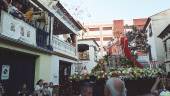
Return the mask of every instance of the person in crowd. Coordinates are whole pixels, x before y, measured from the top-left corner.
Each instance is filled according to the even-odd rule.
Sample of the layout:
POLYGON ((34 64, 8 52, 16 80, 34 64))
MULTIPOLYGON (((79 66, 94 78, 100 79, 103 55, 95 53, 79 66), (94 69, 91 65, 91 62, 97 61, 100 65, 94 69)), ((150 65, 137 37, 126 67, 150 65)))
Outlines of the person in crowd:
POLYGON ((49 87, 47 82, 46 81, 43 85, 43 96, 51 96, 50 91, 48 88, 49 87))
POLYGON ((54 85, 53 90, 52 94, 53 92, 53 96, 59 96, 59 85, 55 84, 54 85))
POLYGON ((115 77, 113 77, 107 80, 104 92, 105 96, 126 96, 126 90, 124 82, 120 79, 115 77))
POLYGON ((50 96, 52 96, 53 92, 53 88, 54 88, 52 81, 51 83, 50 81, 48 89, 50 92, 50 96))
POLYGON ((82 74, 84 79, 87 79, 88 78, 88 74, 89 74, 87 69, 86 66, 82 68, 81 74, 82 74))
POLYGON ((24 83, 21 89, 18 93, 19 96, 30 96, 30 92, 27 88, 27 85, 25 84, 24 83))
POLYGON ((34 94, 37 96, 42 96, 43 92, 43 80, 41 79, 36 83, 35 90, 34 94))
POLYGON ((5 91, 3 86, 1 82, 0 85, 0 96, 4 96, 5 95, 5 91))
POLYGON ((170 92, 170 73, 169 71, 167 77, 166 81, 167 81, 166 83, 167 87, 166 85, 167 90, 169 90, 170 92))
POLYGON ((87 82, 85 83, 84 83, 81 89, 81 95, 79 96, 93 96, 93 88, 91 84, 87 82))
POLYGON ((154 84, 151 89, 151 94, 156 95, 154 96, 159 96, 160 90, 161 88, 162 90, 164 86, 163 83, 160 83, 162 78, 162 74, 160 73, 158 73, 157 76, 156 80, 154 84))
POLYGON ((88 71, 85 65, 82 69, 82 70, 81 74, 86 75, 88 75, 88 71))
MULTIPOLYGON (((169 75, 165 76, 163 74, 159 73, 158 72, 156 80, 154 84, 151 89, 151 93, 156 96, 160 96, 158 95, 163 91, 169 90, 170 88, 169 83, 169 79, 170 79, 169 75)), ((169 73, 168 72, 168 74, 169 74, 169 73)))

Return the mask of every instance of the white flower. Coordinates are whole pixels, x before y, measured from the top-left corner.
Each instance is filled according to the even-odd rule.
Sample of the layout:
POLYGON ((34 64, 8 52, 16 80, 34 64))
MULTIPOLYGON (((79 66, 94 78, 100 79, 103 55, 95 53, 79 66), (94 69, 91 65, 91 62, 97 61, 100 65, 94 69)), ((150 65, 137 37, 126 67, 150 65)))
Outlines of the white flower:
POLYGON ((160 96, 170 96, 170 92, 168 91, 164 91, 160 93, 160 96))

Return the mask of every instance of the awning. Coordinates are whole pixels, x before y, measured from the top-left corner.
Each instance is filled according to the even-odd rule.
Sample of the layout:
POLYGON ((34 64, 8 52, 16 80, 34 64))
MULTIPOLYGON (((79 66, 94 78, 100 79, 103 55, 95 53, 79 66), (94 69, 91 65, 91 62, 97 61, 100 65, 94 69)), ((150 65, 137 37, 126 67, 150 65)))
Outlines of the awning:
POLYGON ((53 32, 54 35, 67 34, 71 33, 70 34, 73 32, 67 27, 65 27, 65 26, 61 21, 56 18, 54 18, 53 32))
POLYGON ((170 23, 161 33, 158 37, 162 39, 166 37, 168 34, 169 32, 170 34, 170 23))

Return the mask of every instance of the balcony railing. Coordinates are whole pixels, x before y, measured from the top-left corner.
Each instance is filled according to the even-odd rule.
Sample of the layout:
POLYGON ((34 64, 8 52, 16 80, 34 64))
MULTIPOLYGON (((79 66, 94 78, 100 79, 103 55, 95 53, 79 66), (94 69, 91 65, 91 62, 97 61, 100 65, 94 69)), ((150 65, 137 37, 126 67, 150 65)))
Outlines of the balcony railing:
POLYGON ((49 49, 50 50, 51 49, 50 46, 47 45, 49 45, 47 41, 48 41, 49 33, 45 31, 38 28, 37 27, 36 36, 36 42, 37 46, 41 47, 45 49, 49 49))
POLYGON ((55 36, 53 36, 53 41, 52 39, 53 45, 53 51, 60 52, 64 54, 70 55, 74 57, 76 56, 76 48, 74 47, 70 44, 66 42, 61 40, 55 36))
POLYGON ((76 34, 77 34, 78 28, 76 28, 72 22, 71 22, 67 16, 65 16, 64 12, 60 11, 62 10, 60 9, 56 6, 50 7, 52 6, 47 5, 51 2, 48 0, 38 0, 39 4, 40 3, 52 13, 63 23, 73 32, 76 34))
POLYGON ((0 30, 0 34, 10 38, 13 39, 15 39, 23 42, 28 44, 36 46, 36 28, 33 27, 24 21, 19 19, 4 11, 1 11, 1 15, 0 30))
POLYGON ((35 25, 34 27, 29 23, 25 22, 25 21, 18 18, 4 11, 1 11, 1 15, 0 30, 0 34, 10 38, 13 39, 15 39, 31 45, 33 45, 37 47, 40 47, 45 49, 52 50, 49 45, 48 43, 49 33, 44 30, 41 29, 36 27, 35 25))

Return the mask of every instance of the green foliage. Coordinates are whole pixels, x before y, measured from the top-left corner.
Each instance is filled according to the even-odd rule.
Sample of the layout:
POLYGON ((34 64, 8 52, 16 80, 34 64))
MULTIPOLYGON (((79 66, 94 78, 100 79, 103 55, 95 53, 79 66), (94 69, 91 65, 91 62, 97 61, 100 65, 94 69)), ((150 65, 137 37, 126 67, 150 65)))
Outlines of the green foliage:
POLYGON ((109 61, 108 63, 109 59, 109 55, 105 55, 104 57, 104 61, 107 62, 108 65, 109 61))
POLYGON ((92 70, 91 72, 93 73, 97 71, 101 71, 102 69, 102 68, 98 63, 92 70))
POLYGON ((120 64, 123 66, 130 67, 134 67, 134 63, 126 58, 120 58, 120 64))

